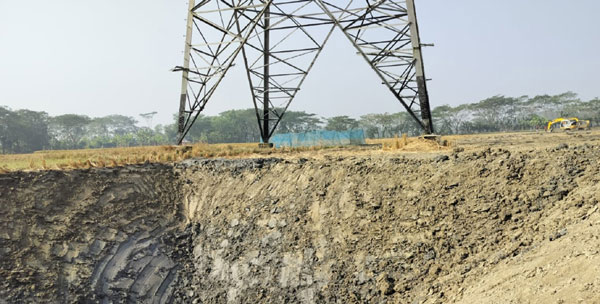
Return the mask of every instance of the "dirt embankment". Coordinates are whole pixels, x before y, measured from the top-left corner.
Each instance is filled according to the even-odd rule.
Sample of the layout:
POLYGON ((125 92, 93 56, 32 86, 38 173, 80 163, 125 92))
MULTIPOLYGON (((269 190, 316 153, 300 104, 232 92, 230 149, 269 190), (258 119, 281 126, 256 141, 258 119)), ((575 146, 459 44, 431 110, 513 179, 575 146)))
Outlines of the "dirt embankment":
POLYGON ((149 165, 124 169, 12 174, 0 176, 0 274, 4 279, 0 288, 0 301, 79 301, 124 300, 154 302, 217 303, 293 302, 388 303, 509 302, 539 302, 541 293, 556 301, 592 303, 600 298, 599 239, 600 163, 598 146, 583 144, 531 151, 488 149, 417 158, 395 154, 326 157, 315 159, 200 160, 184 162, 173 167, 149 165))

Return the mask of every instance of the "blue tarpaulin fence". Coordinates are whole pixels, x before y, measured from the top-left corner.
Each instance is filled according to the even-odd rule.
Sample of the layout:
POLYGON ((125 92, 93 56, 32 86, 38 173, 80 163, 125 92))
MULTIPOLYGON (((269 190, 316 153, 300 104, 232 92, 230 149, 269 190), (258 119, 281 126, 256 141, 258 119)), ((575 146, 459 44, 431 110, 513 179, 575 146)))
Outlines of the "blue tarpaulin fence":
POLYGON ((271 141, 277 148, 284 147, 298 147, 321 146, 331 146, 354 145, 366 144, 364 130, 360 129, 344 131, 325 131, 325 130, 302 133, 276 134, 271 139, 271 141))

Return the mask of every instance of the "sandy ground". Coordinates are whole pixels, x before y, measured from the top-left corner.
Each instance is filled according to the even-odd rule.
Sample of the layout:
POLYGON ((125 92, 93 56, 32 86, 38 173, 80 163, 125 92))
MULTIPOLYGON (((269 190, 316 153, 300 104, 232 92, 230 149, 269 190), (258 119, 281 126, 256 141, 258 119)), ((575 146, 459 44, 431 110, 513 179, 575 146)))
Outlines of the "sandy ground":
POLYGON ((482 276, 468 279, 461 301, 469 303, 483 302, 488 303, 600 303, 600 261, 599 246, 600 216, 596 207, 588 212, 590 217, 586 220, 565 228, 566 236, 554 241, 547 240, 539 244, 526 253, 503 262, 495 267, 486 270, 482 276))
POLYGON ((518 133, 447 138, 451 147, 433 146, 416 141, 399 150, 362 149, 309 151, 254 159, 196 159, 174 164, 151 164, 113 168, 63 171, 15 172, 0 176, 0 303, 142 302, 147 303, 553 303, 600 303, 600 161, 600 131, 570 134, 518 133), (415 152, 425 144, 428 152, 415 152))

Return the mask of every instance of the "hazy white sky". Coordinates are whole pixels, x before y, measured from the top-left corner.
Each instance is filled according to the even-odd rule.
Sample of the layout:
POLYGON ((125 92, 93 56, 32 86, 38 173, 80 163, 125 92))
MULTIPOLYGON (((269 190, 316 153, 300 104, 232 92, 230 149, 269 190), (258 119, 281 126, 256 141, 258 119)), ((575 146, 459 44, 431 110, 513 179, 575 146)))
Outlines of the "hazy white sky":
MULTIPOLYGON (((115 113, 133 116, 140 120, 139 113, 159 111, 154 123, 170 123, 177 109, 181 74, 168 71, 182 62, 187 4, 185 0, 108 0, 100 1, 78 0, 0 0, 0 104, 16 109, 24 108, 47 112, 53 115, 73 113, 101 116, 115 113)), ((600 0, 501 0, 416 0, 423 43, 436 43, 425 51, 426 74, 434 80, 429 83, 432 106, 472 102, 498 94, 513 96, 559 93, 570 90, 580 94, 585 100, 599 96, 600 64, 600 0)), ((347 115, 356 117, 368 113, 402 111, 401 107, 341 34, 336 32, 326 47, 291 108, 316 113, 324 116, 347 115)), ((231 72, 205 110, 210 115, 232 108, 247 108, 252 106, 247 81, 239 63, 231 72)))

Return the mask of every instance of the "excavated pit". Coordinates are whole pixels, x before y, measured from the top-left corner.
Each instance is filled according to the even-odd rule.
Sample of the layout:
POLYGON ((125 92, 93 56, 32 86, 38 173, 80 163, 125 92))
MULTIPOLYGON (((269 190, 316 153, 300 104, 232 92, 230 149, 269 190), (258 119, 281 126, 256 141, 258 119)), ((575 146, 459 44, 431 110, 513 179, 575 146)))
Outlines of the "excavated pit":
MULTIPOLYGON (((0 176, 0 302, 201 303, 433 303, 493 301, 508 303, 520 295, 526 298, 553 288, 555 298, 575 293, 585 301, 600 298, 598 256, 598 202, 600 198, 600 171, 598 146, 586 144, 572 147, 521 151, 491 149, 421 157, 382 153, 304 159, 192 160, 173 165, 149 165, 61 172, 20 172, 0 176), (571 286, 559 283, 518 291, 523 282, 533 285, 552 271, 534 263, 519 270, 532 255, 550 255, 543 248, 565 249, 565 257, 580 258, 571 249, 581 245, 588 264, 586 275, 571 286), (518 274, 488 286, 507 267, 518 274)), ((561 254, 556 263, 567 261, 561 254)))

